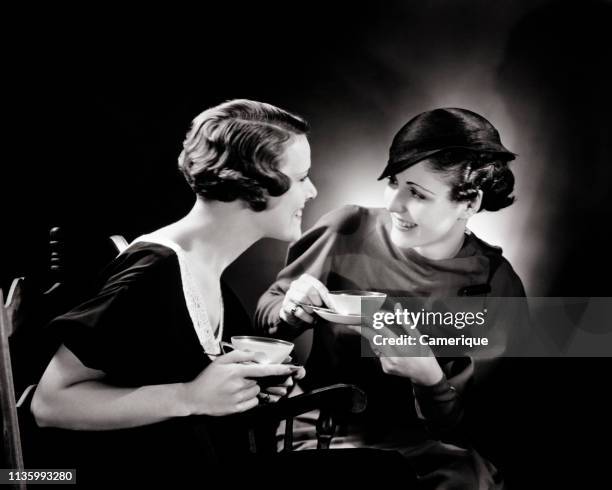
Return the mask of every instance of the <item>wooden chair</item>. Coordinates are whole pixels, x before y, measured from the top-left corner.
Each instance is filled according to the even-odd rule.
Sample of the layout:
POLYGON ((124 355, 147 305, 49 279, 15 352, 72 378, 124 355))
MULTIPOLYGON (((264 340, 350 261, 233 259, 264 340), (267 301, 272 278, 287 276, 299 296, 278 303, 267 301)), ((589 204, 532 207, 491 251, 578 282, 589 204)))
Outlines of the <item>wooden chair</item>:
MULTIPOLYGON (((24 470, 24 465, 14 387, 12 366, 9 345, 9 339, 13 329, 13 323, 12 319, 15 305, 19 299, 15 294, 15 290, 12 286, 6 304, 3 293, 0 289, 0 408, 2 415, 2 438, 3 446, 1 466, 19 471, 24 470)), ((25 483, 13 484, 13 488, 26 489, 25 483)))
MULTIPOLYGON (((42 287, 23 278, 14 279, 5 303, 0 290, 1 320, 1 336, 0 381, 3 423, 3 467, 24 470, 24 453, 20 431, 18 407, 27 400, 58 345, 43 328, 49 320, 76 305, 77 300, 66 284, 61 230, 55 228, 50 231, 50 245, 51 255, 48 287, 42 287)), ((276 453, 275 430, 281 420, 286 420, 286 427, 284 451, 292 451, 292 421, 295 416, 318 408, 321 414, 317 428, 318 444, 319 449, 327 449, 335 432, 337 418, 350 413, 358 413, 364 410, 366 405, 365 394, 355 386, 341 384, 323 388, 282 400, 275 404, 261 405, 241 416, 240 423, 249 429, 250 450, 254 453, 276 453)), ((112 236, 108 242, 113 245, 106 247, 106 263, 128 246, 127 240, 120 236, 112 236)), ((21 406, 22 410, 29 410, 28 406, 21 406)))
MULTIPOLYGON (((2 417, 2 456, 0 463, 2 467, 18 470, 24 470, 24 457, 18 411, 21 405, 36 383, 53 353, 51 345, 44 341, 45 333, 39 328, 55 314, 61 312, 61 277, 62 273, 60 233, 59 229, 55 228, 50 231, 50 268, 45 282, 51 286, 43 287, 34 280, 30 281, 23 277, 14 278, 6 298, 0 289, 0 398, 2 417)), ((16 483, 13 488, 26 488, 24 483, 16 483)))

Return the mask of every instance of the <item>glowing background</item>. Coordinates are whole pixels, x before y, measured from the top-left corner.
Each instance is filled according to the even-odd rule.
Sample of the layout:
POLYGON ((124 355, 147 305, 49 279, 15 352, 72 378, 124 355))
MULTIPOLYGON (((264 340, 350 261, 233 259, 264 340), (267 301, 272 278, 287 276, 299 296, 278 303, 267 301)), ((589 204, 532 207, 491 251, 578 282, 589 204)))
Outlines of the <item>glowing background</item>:
MULTIPOLYGON (((386 159, 388 146, 397 128, 418 112, 440 106, 463 106, 483 114, 499 128, 504 144, 519 155, 514 163, 517 203, 502 212, 478 216, 469 224, 484 240, 501 245, 532 296, 612 296, 609 226, 612 222, 610 86, 611 30, 610 2, 526 0, 470 0, 388 1, 366 4, 327 1, 321 4, 258 3, 254 5, 203 6, 204 11, 188 10, 177 24, 148 22, 143 14, 136 23, 118 16, 98 29, 87 19, 72 21, 69 29, 45 19, 41 26, 33 25, 33 11, 17 36, 10 37, 6 98, 15 111, 5 115, 5 155, 0 193, 2 203, 1 278, 4 291, 13 276, 30 274, 47 266, 47 228, 61 224, 75 236, 123 234, 131 238, 174 220, 189 209, 193 197, 174 165, 190 118, 206 107, 237 96, 268 101, 304 115, 312 124, 313 178, 321 193, 304 214, 305 228, 330 209, 346 203, 379 205, 384 184, 374 181, 386 159)), ((556 488, 549 480, 558 474, 567 487, 567 472, 579 471, 580 487, 599 489, 585 480, 609 466, 608 456, 592 439, 611 432, 608 395, 610 357, 598 359, 537 360, 512 366, 491 393, 491 399, 503 400, 505 411, 482 425, 498 439, 507 462, 530 481, 515 488, 556 488), (539 476, 546 484, 533 484, 539 476)), ((268 240, 255 245, 228 270, 227 278, 250 312, 283 263, 286 245, 268 240)), ((91 261, 92 248, 83 243, 74 249, 85 264, 91 261)))
MULTIPOLYGON (((2 282, 45 261, 46 229, 52 225, 136 236, 177 218, 190 207, 193 197, 174 166, 189 120, 203 108, 235 96, 265 100, 303 115, 312 123, 313 179, 320 193, 304 214, 305 229, 324 213, 343 204, 382 205, 383 184, 375 180, 385 162, 392 136, 409 118, 422 111, 441 106, 466 107, 486 116, 500 131, 503 143, 520 156, 511 164, 516 176, 516 204, 502 211, 477 215, 469 225, 484 240, 500 246, 523 280, 530 295, 611 295, 608 261, 597 260, 610 218, 610 156, 609 79, 604 60, 610 60, 609 8, 596 2, 488 1, 453 2, 440 0, 427 2, 394 1, 352 9, 341 3, 323 8, 314 6, 289 16, 278 5, 241 7, 239 16, 231 8, 217 7, 206 18, 219 20, 193 30, 185 26, 185 38, 173 39, 158 25, 143 26, 143 33, 134 31, 132 25, 116 26, 110 44, 107 31, 78 32, 88 56, 74 46, 74 38, 62 43, 51 36, 22 58, 15 72, 24 75, 14 96, 19 106, 12 147, 20 149, 7 167, 12 200, 4 209, 19 209, 4 218, 15 239, 2 244, 11 260, 3 264, 2 282), (585 27, 578 36, 576 24, 585 27)), ((249 310, 283 264, 286 244, 268 241, 255 245, 226 274, 249 310)))

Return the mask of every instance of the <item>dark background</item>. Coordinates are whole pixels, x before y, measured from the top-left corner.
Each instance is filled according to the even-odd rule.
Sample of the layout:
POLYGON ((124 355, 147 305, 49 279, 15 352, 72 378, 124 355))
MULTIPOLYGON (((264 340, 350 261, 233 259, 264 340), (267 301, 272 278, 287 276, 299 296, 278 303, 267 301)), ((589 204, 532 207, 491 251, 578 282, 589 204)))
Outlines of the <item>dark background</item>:
MULTIPOLYGON (((501 245, 532 296, 612 296, 610 249, 607 230, 612 222, 611 192, 610 105, 611 14, 609 2, 487 1, 437 1, 424 2, 392 1, 359 5, 341 2, 301 5, 268 2, 265 6, 221 5, 184 11, 176 18, 161 10, 131 16, 121 12, 72 12, 61 23, 41 15, 16 17, 19 27, 7 42, 9 63, 4 160, 1 184, 3 232, 0 277, 4 291, 13 276, 40 272, 47 262, 47 233, 50 226, 62 226, 68 236, 79 238, 78 259, 87 261, 90 237, 120 233, 132 238, 181 217, 194 200, 175 165, 190 120, 205 108, 231 98, 250 98, 269 102, 303 115, 312 125, 313 179, 320 196, 305 211, 305 228, 325 212, 343 204, 382 205, 383 184, 376 182, 394 132, 413 115, 433 107, 460 106, 480 112, 499 128, 504 144, 519 155, 513 166, 517 179, 517 204, 501 212, 475 217, 471 227, 485 240, 501 245)), ((584 479, 605 466, 594 443, 609 434, 607 389, 611 364, 608 359, 534 360, 504 382, 496 394, 505 400, 493 431, 505 427, 514 439, 500 439, 499 450, 516 471, 532 470, 537 481, 571 474, 584 479)), ((251 248, 225 274, 250 312, 283 263, 286 244, 267 239, 251 248)))

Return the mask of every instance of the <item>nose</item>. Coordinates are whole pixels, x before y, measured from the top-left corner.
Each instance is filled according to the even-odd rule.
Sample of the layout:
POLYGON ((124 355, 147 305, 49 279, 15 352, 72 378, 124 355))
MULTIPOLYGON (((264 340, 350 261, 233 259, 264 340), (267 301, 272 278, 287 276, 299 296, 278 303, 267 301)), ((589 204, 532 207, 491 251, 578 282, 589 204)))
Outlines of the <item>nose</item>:
POLYGON ((318 193, 317 189, 316 188, 310 179, 309 177, 306 182, 307 183, 307 187, 306 192, 307 200, 311 200, 317 197, 318 193))
POLYGON ((403 196, 403 193, 398 189, 391 189, 387 189, 388 196, 387 207, 388 211, 396 213, 404 213, 406 210, 406 201, 403 196))

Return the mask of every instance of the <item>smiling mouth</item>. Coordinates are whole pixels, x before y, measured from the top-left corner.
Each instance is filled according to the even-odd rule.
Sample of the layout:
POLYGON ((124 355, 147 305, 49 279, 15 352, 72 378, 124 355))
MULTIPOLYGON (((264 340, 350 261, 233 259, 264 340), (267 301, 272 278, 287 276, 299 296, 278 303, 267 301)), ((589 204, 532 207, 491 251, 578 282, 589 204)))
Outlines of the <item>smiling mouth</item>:
POLYGON ((394 225, 399 229, 402 230, 409 230, 413 229, 417 227, 417 224, 409 222, 393 216, 394 225))

